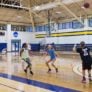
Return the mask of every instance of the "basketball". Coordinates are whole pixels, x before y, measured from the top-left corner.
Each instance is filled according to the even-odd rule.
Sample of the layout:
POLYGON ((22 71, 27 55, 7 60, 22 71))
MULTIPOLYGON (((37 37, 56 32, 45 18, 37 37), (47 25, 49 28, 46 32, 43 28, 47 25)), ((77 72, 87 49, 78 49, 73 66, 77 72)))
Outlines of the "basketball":
POLYGON ((84 5, 84 8, 89 8, 90 6, 90 4, 88 3, 84 3, 83 7, 84 5))

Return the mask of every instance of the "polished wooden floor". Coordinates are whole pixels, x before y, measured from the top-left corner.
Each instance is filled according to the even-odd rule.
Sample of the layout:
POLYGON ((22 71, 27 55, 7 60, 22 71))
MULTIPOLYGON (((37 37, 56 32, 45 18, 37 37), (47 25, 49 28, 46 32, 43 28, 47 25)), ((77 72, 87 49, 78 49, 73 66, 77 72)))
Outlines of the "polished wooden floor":
MULTIPOLYGON (((81 83, 82 76, 81 75, 81 61, 79 57, 80 56, 69 54, 64 54, 58 55, 57 60, 55 63, 57 66, 59 70, 59 71, 57 74, 55 71, 51 66, 52 70, 51 73, 47 73, 47 69, 48 70, 45 64, 45 63, 48 58, 43 55, 35 54, 37 55, 32 55, 31 58, 32 65, 32 69, 34 73, 34 75, 33 76, 29 74, 30 73, 25 74, 22 67, 24 63, 21 60, 18 56, 13 56, 15 55, 8 54, 7 56, 5 55, 1 55, 0 58, 0 73, 3 74, 13 75, 18 77, 25 78, 30 80, 37 81, 43 83, 54 85, 61 87, 72 89, 83 92, 92 92, 92 83, 88 83, 90 82, 88 80, 86 84, 81 83)), ((54 92, 51 90, 35 86, 22 83, 15 80, 10 80, 10 78, 8 78, 0 77, 0 92, 54 92)), ((59 92, 59 91, 53 91, 55 92, 59 92)), ((65 91, 61 91, 60 92, 64 92, 65 91)), ((72 91, 70 92, 74 92, 76 91, 72 91)), ((67 90, 66 92, 68 92, 67 90)))

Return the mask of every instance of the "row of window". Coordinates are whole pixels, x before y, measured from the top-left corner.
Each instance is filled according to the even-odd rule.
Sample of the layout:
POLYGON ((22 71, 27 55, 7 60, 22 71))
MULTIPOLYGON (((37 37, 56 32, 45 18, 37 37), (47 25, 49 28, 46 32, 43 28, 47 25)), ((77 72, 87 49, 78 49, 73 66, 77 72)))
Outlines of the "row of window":
MULTIPOLYGON (((22 26, 18 25, 20 26, 16 25, 12 25, 11 28, 12 31, 21 31, 28 32, 32 32, 33 30, 31 26, 22 26)), ((7 25, 5 24, 0 24, 0 30, 2 30, 6 31, 7 29, 7 25)))
POLYGON ((12 25, 11 28, 12 31, 19 31, 28 32, 32 32, 33 31, 31 26, 22 26, 18 25, 20 26, 16 25, 12 25))
MULTIPOLYGON (((53 23, 49 25, 35 26, 36 33, 37 32, 48 31, 52 31, 66 29, 77 29, 85 27, 79 22, 75 20, 75 21, 70 22, 62 23, 55 24, 53 23)), ((18 25, 12 25, 11 28, 12 31, 19 31, 32 32, 33 30, 32 26, 28 26, 18 25)), ((4 24, 0 24, 0 30, 7 30, 7 26, 4 24)), ((92 27, 92 18, 90 18, 89 20, 88 18, 88 23, 89 27, 92 27)))
POLYGON ((58 27, 59 31, 61 29, 72 29, 70 28, 74 29, 77 29, 85 27, 78 21, 71 21, 73 22, 60 23, 59 22, 58 27))
MULTIPOLYGON (((70 28, 74 29, 83 28, 84 27, 80 22, 76 21, 71 21, 73 22, 60 23, 53 25, 55 24, 51 24, 50 26, 50 30, 48 25, 38 26, 36 26, 36 32, 43 31, 49 31, 47 30, 54 31, 55 29, 59 30, 64 29, 72 29, 70 28)), ((92 25, 92 20, 91 23, 92 25)))

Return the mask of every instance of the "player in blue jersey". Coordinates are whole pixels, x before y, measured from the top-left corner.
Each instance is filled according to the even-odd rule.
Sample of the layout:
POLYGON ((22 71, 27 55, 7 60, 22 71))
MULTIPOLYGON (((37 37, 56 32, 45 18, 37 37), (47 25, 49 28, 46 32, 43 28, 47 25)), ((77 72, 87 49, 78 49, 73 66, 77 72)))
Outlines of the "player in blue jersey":
POLYGON ((48 72, 52 71, 51 70, 50 66, 49 65, 50 62, 52 62, 52 66, 55 68, 57 74, 58 70, 58 69, 54 64, 54 63, 56 60, 56 55, 54 49, 53 50, 52 45, 48 45, 47 53, 50 57, 50 58, 46 63, 46 64, 48 68, 48 72))

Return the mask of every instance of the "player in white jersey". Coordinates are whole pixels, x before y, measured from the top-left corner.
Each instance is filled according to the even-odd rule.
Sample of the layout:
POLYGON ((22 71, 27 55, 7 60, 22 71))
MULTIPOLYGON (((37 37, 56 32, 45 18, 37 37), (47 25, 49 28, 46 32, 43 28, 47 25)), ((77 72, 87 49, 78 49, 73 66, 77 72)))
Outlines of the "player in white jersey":
POLYGON ((20 55, 23 61, 24 60, 27 64, 26 70, 25 68, 24 70, 27 74, 27 70, 30 69, 30 72, 33 76, 33 73, 31 69, 31 65, 32 67, 30 59, 29 50, 27 44, 28 43, 24 43, 22 46, 22 48, 20 52, 20 55))

